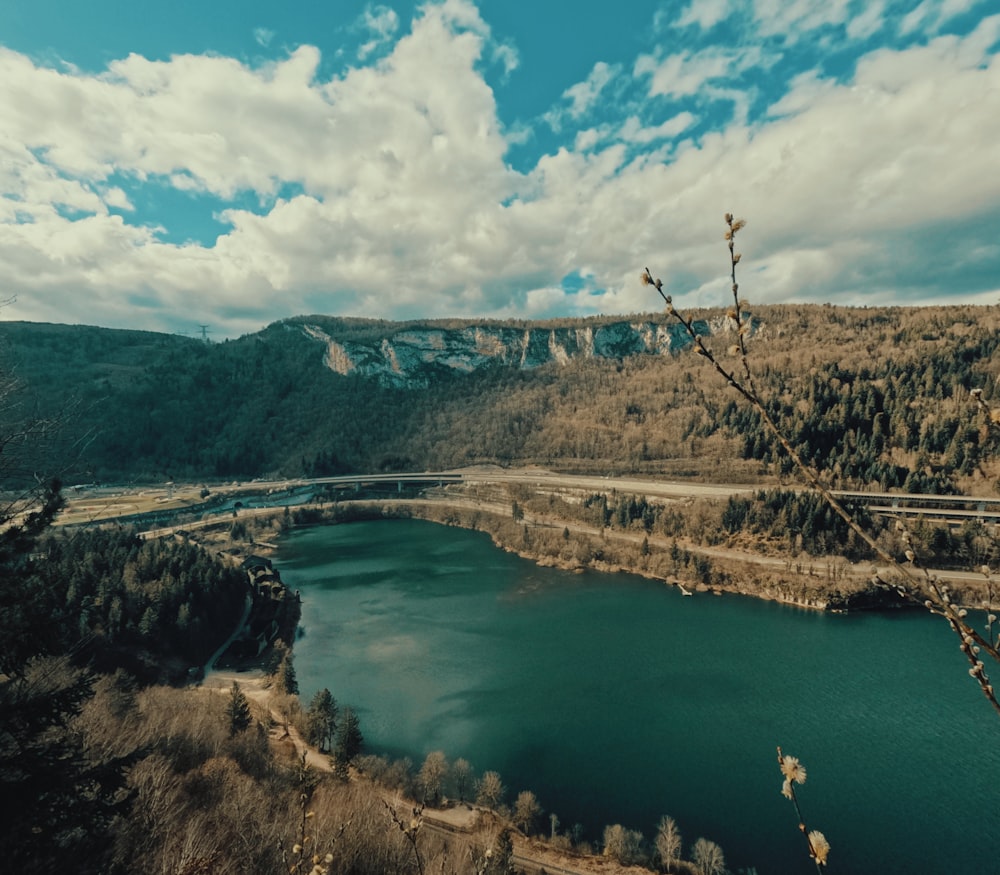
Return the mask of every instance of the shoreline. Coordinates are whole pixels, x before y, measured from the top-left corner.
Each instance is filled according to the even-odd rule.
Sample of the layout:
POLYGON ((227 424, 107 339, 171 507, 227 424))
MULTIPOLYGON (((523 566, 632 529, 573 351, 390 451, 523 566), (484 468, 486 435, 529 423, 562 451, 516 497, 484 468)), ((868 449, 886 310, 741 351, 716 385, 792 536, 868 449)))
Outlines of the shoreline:
MULTIPOLYGON (((495 547, 543 566, 579 573, 588 568, 597 572, 629 574, 699 595, 738 595, 769 601, 805 610, 827 612, 921 610, 869 585, 871 573, 836 556, 812 557, 809 562, 728 549, 707 547, 661 537, 614 530, 601 531, 564 518, 526 515, 515 523, 508 508, 441 496, 433 498, 376 500, 364 499, 310 506, 310 519, 295 527, 384 519, 420 519, 437 524, 488 533, 495 547), (686 556, 702 558, 683 567, 669 567, 669 554, 675 544, 686 556), (645 540, 650 551, 637 562, 628 561, 645 540), (699 574, 711 573, 710 580, 699 579, 699 574), (530 543, 523 543, 526 531, 530 543)), ((267 544, 261 552, 271 555, 278 545, 267 544)), ((256 540, 254 550, 264 545, 256 540)))
MULTIPOLYGON (((799 557, 768 555, 725 547, 694 544, 687 539, 586 526, 576 520, 525 511, 515 520, 510 506, 447 493, 417 498, 367 498, 315 503, 296 507, 289 526, 284 507, 246 509, 234 518, 192 520, 142 533, 143 537, 184 536, 228 555, 250 552, 273 556, 285 531, 305 526, 343 523, 358 520, 415 519, 488 533, 496 547, 541 565, 574 572, 589 569, 603 573, 626 573, 701 594, 735 594, 807 610, 834 612, 920 610, 919 606, 902 602, 891 590, 871 585, 872 567, 863 563, 852 564, 841 556, 799 557), (249 541, 233 540, 228 531, 237 520, 247 526, 249 541)), ((957 598, 977 610, 969 580, 940 571, 936 574, 951 581, 957 598)))
MULTIPOLYGON (((233 504, 230 513, 204 513, 204 504, 176 510, 174 519, 139 532, 142 538, 183 536, 230 557, 248 552, 272 554, 282 534, 292 526, 342 522, 357 518, 415 518, 489 533, 495 546, 541 565, 572 571, 588 568, 602 572, 632 574, 699 594, 733 593, 809 610, 834 611, 920 609, 911 603, 902 604, 890 588, 872 584, 873 568, 865 560, 854 563, 839 555, 794 555, 765 540, 699 544, 682 535, 672 537, 639 528, 596 528, 575 512, 595 488, 612 495, 634 495, 623 487, 649 487, 635 496, 651 495, 656 503, 676 505, 678 513, 697 512, 699 502, 731 494, 735 487, 698 485, 685 488, 676 483, 586 479, 585 483, 564 483, 560 477, 543 471, 527 471, 500 481, 492 471, 479 480, 473 470, 462 483, 423 488, 409 496, 393 494, 325 500, 314 494, 310 500, 258 507, 233 504)), ((936 569, 933 573, 948 583, 956 600, 973 609, 981 607, 981 575, 936 569)), ((133 515, 129 495, 114 492, 117 514, 90 518, 89 525, 119 523, 133 515)), ((172 500, 182 505, 200 498, 191 484, 177 486, 172 500)), ((220 503, 245 492, 250 484, 233 484, 236 493, 218 492, 211 499, 220 503)), ((160 503, 165 497, 146 487, 134 492, 160 503)), ((61 525, 89 524, 65 514, 61 525)), ((79 500, 89 509, 96 498, 84 495, 79 500)), ((291 491, 292 480, 280 484, 291 491)), ((891 568, 876 569, 883 577, 891 568)))

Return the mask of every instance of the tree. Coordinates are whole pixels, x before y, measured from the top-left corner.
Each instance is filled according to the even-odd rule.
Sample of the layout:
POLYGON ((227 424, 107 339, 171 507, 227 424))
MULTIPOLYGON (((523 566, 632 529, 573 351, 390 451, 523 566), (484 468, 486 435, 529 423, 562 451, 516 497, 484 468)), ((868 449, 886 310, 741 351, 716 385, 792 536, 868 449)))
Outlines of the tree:
POLYGON ((722 875, 726 871, 723 851, 719 845, 700 836, 694 844, 691 851, 692 861, 702 875, 722 875))
POLYGON ((0 371, 0 480, 5 490, 0 505, 0 687, 0 858, 11 871, 74 871, 85 873, 105 871, 110 843, 110 822, 121 809, 114 799, 122 783, 121 763, 89 761, 82 737, 74 725, 85 703, 92 697, 93 676, 72 664, 93 638, 66 614, 66 580, 50 587, 38 570, 36 546, 63 503, 57 480, 45 484, 36 479, 34 471, 55 467, 44 455, 55 423, 18 416, 15 381, 0 371))
POLYGON ((473 777, 473 773, 472 768, 469 762, 463 758, 458 758, 453 763, 451 769, 451 775, 453 784, 461 802, 464 802, 466 794, 472 785, 473 777))
POLYGON ((440 751, 434 751, 428 754, 418 773, 418 780, 422 790, 423 802, 436 807, 440 802, 444 781, 448 773, 448 764, 445 754, 440 751))
POLYGON ((515 802, 512 820, 525 834, 530 834, 538 819, 542 813, 542 809, 533 791, 521 791, 515 802))
MULTIPOLYGON (((20 512, 21 505, 12 500, 0 508, 0 626, 3 630, 0 640, 0 673, 12 678, 21 675, 31 657, 62 652, 69 642, 62 638, 58 620, 65 606, 53 590, 36 579, 32 558, 36 543, 52 522, 63 503, 59 483, 54 481, 35 495, 41 506, 22 517, 12 516, 20 512)), ((4 449, 0 444, 0 455, 4 449)))
POLYGON ((603 837, 604 855, 610 857, 623 865, 632 865, 640 860, 643 837, 641 832, 627 829, 619 824, 606 826, 603 837))
POLYGON ((231 688, 229 701, 226 710, 226 715, 229 722, 229 736, 233 737, 245 731, 250 725, 252 721, 252 716, 249 703, 238 683, 234 680, 231 688))
POLYGON ((0 856, 7 872, 71 871, 95 874, 106 870, 111 841, 110 826, 115 815, 124 813, 129 801, 115 798, 123 782, 121 761, 91 762, 82 736, 74 724, 85 703, 92 697, 93 676, 72 666, 66 657, 39 657, 22 666, 18 675, 0 681, 0 829, 0 856))
POLYGON ((33 405, 26 404, 25 386, 12 372, 7 362, 0 361, 0 482, 4 485, 0 500, 0 524, 21 518, 29 511, 33 511, 25 521, 12 526, 10 534, 15 538, 25 535, 35 537, 52 522, 47 510, 49 500, 54 498, 61 507, 58 479, 53 478, 50 485, 40 473, 64 471, 75 459, 79 450, 66 446, 66 423, 71 412, 64 409, 57 416, 48 417, 37 415, 33 405), (41 503, 41 511, 36 510, 41 503))
POLYGON ((482 776, 478 784, 476 802, 479 806, 492 809, 499 809, 503 803, 506 791, 499 774, 494 771, 487 771, 482 776))
POLYGON ((329 750, 335 737, 337 726, 338 706, 329 689, 325 688, 316 693, 311 702, 306 715, 307 739, 309 743, 317 746, 321 751, 329 750))
POLYGON ((353 710, 349 707, 344 710, 337 732, 334 756, 334 763, 336 774, 345 780, 348 774, 348 766, 361 751, 363 744, 363 736, 361 732, 359 719, 353 710))
POLYGON ((669 816, 663 816, 660 821, 655 839, 655 847, 657 856, 667 873, 671 872, 673 867, 680 859, 682 844, 682 839, 680 831, 675 820, 669 816))
MULTIPOLYGON (((643 283, 654 287, 666 305, 667 313, 682 325, 698 354, 703 357, 728 386, 747 402, 761 422, 767 434, 784 452, 782 470, 796 469, 825 504, 891 572, 885 578, 880 571, 871 579, 874 584, 908 602, 944 619, 961 642, 960 648, 970 665, 969 672, 995 711, 1000 716, 1000 700, 985 670, 985 656, 1000 663, 1000 639, 994 639, 993 573, 988 564, 980 566, 986 583, 987 637, 967 620, 967 610, 953 601, 949 589, 923 566, 913 547, 911 532, 899 521, 902 558, 878 541, 873 533, 833 493, 814 465, 827 454, 799 438, 798 445, 793 445, 789 426, 783 423, 774 404, 766 402, 760 394, 748 355, 747 340, 753 324, 745 310, 746 302, 740 299, 736 270, 742 254, 735 252, 735 237, 746 223, 727 212, 725 219, 731 270, 730 274, 733 303, 729 313, 734 322, 736 343, 731 349, 740 362, 732 367, 712 352, 696 329, 693 321, 679 312, 663 289, 663 283, 646 268, 642 276, 643 283)), ((992 409, 983 396, 983 388, 969 389, 969 396, 985 419, 985 433, 995 440, 1000 434, 1000 408, 992 409)), ((911 470, 903 487, 908 491, 918 489, 917 478, 923 473, 911 470)), ((932 364, 925 372, 925 395, 936 382, 932 364)), ((937 452, 945 451, 948 447, 939 443, 931 449, 937 452)), ((843 422, 843 409, 840 415, 831 415, 835 422, 843 422)), ((948 426, 946 433, 953 432, 958 421, 948 426)), ((906 449, 917 449, 907 442, 906 449)))
POLYGON ((499 832, 491 846, 478 856, 474 854, 475 870, 482 875, 513 875, 514 871, 513 844, 510 831, 507 827, 499 832))
POLYGON ((290 651, 287 650, 278 667, 278 675, 282 686, 285 692, 290 695, 298 695, 299 691, 292 655, 290 651))

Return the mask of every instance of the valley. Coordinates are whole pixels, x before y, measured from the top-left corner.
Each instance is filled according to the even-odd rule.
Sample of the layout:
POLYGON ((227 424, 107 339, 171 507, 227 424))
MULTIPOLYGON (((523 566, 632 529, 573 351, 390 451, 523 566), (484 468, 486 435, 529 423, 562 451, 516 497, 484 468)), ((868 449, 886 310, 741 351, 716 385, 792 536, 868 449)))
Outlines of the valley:
MULTIPOLYGON (((533 574, 586 583, 631 610, 635 599, 674 599, 695 614, 738 602, 746 612, 783 611, 822 624, 928 620, 890 609, 915 605, 912 572, 926 573, 942 613, 971 640, 980 633, 961 618, 993 611, 992 575, 1000 469, 994 412, 1000 368, 1000 316, 991 308, 856 309, 779 305, 754 310, 751 352, 767 412, 858 525, 852 529, 815 491, 803 488, 757 412, 742 405, 661 316, 576 320, 540 325, 441 321, 404 323, 302 317, 223 343, 74 326, 0 323, 0 353, 12 378, 5 429, 20 438, 4 446, 2 471, 12 552, 5 556, 6 702, 36 701, 35 671, 49 672, 63 704, 50 714, 87 740, 70 782, 73 812, 138 793, 137 813, 157 808, 177 816, 173 829, 145 833, 133 822, 103 816, 98 834, 121 872, 140 854, 176 860, 186 852, 174 838, 215 846, 217 833, 266 851, 278 867, 277 841, 291 842, 296 793, 290 725, 319 751, 316 701, 300 700, 294 657, 323 642, 311 631, 297 645, 290 630, 259 653, 260 675, 211 675, 214 696, 188 686, 190 667, 206 664, 247 611, 246 578, 235 569, 247 556, 276 556, 304 538, 361 536, 360 553, 382 563, 381 531, 431 522, 441 539, 485 536, 510 556, 481 562, 531 560, 512 598, 539 594, 533 574), (184 814, 201 793, 222 802, 270 795, 251 824, 244 812, 208 825, 184 814), (117 756, 137 758, 104 798, 79 793, 90 767, 109 767, 117 756), (40 470, 62 480, 63 490, 39 488, 40 470)), ((449 838, 429 825, 419 841, 386 831, 385 792, 419 800, 427 774, 382 751, 359 754, 357 724, 342 719, 337 745, 314 790, 328 838, 351 821, 350 842, 331 855, 424 853, 418 863, 493 848, 526 865, 525 837, 508 831, 518 808, 484 795, 475 832, 449 838)), ((545 849, 585 854, 594 845, 565 827, 543 841, 530 801, 521 798, 521 831, 545 849)), ((733 326, 709 310, 696 316, 702 342, 725 348, 733 326)), ((372 670, 357 685, 332 692, 371 708, 372 670)), ((614 870, 609 860, 581 856, 545 868, 614 870)), ((962 639, 976 684, 994 701, 971 644, 962 639)), ((322 662, 309 657, 308 692, 323 693, 322 662)), ((398 636, 390 630, 367 643, 392 657, 398 636)), ((43 723, 16 732, 71 743, 43 723)), ((536 765, 518 766, 518 780, 530 787, 536 765)), ((764 853, 736 838, 748 863, 764 853)), ((432 733, 406 741, 421 756, 432 733)), ((629 830, 611 823, 604 846, 629 830)), ((735 641, 708 637, 721 655, 735 641)), ((394 659, 388 683, 408 666, 394 659)))
MULTIPOLYGON (((172 484, 152 489, 75 488, 56 523, 73 526, 125 519, 143 529, 146 538, 178 534, 228 545, 235 520, 248 529, 251 546, 267 551, 287 528, 289 507, 313 523, 370 515, 417 517, 489 531, 498 545, 549 566, 631 572, 702 591, 733 592, 810 607, 837 610, 896 606, 892 599, 885 601, 869 586, 875 565, 870 561, 847 561, 836 552, 824 554, 797 552, 764 540, 667 535, 649 526, 597 525, 579 510, 596 496, 638 497, 678 515, 704 514, 706 507, 722 507, 735 496, 750 501, 759 490, 743 485, 562 474, 541 469, 501 469, 491 465, 467 469, 394 475, 376 474, 235 483, 215 486, 172 484), (714 568, 708 575, 703 568, 662 559, 679 549, 701 557, 714 568)), ((946 530, 956 523, 941 514, 960 514, 981 524, 995 520, 983 499, 975 503, 980 510, 942 510, 938 505, 963 506, 962 498, 895 494, 889 507, 885 495, 876 493, 855 506, 878 510, 884 519, 908 519, 923 529, 946 530)), ((980 604, 982 576, 938 557, 936 575, 952 584, 971 607, 980 604)), ((883 578, 892 577, 892 568, 877 568, 883 578)))

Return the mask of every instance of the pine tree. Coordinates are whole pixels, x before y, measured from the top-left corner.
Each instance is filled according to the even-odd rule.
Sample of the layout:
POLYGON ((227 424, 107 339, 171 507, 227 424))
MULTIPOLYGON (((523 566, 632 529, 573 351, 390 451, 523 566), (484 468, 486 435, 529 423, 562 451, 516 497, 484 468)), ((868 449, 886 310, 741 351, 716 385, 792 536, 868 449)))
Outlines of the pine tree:
POLYGON ((346 708, 343 713, 341 721, 337 731, 337 736, 334 757, 335 772, 340 777, 346 780, 349 765, 360 752, 363 745, 363 739, 358 718, 352 708, 346 708))
POLYGON ((309 743, 317 746, 321 751, 330 748, 334 739, 337 727, 338 706, 329 689, 325 688, 315 694, 307 712, 307 739, 309 743))
POLYGON ((238 682, 234 681, 231 688, 230 697, 226 712, 229 722, 229 733, 232 737, 246 730, 252 722, 252 717, 249 702, 239 686, 238 682))
POLYGON ((278 673, 280 680, 285 692, 290 695, 298 695, 299 691, 296 674, 290 650, 286 652, 278 668, 278 673))

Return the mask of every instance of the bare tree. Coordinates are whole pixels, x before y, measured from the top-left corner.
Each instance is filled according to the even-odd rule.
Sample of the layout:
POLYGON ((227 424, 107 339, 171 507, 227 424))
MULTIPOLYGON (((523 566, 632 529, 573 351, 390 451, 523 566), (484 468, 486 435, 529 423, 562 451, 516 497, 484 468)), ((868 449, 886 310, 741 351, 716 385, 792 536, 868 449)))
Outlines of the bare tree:
POLYGON ((478 784, 476 803, 484 808, 498 809, 503 803, 506 792, 499 773, 492 771, 487 771, 482 776, 478 784))
POLYGON ((726 871, 724 855, 720 846, 714 842, 701 837, 696 840, 692 848, 692 861, 702 875, 722 875, 726 871))
POLYGON ((628 829, 619 824, 606 826, 603 834, 604 854, 623 865, 632 865, 640 860, 643 837, 641 832, 628 829))
MULTIPOLYGON (((746 223, 727 212, 725 239, 729 248, 732 304, 727 314, 734 324, 736 341, 729 350, 739 363, 731 368, 711 348, 696 330, 693 321, 676 309, 670 296, 664 293, 662 281, 646 268, 642 276, 643 282, 654 287, 665 303, 667 313, 684 327, 698 355, 706 359, 720 377, 757 412, 766 430, 781 447, 807 483, 891 571, 884 577, 877 569, 872 576, 873 583, 895 592, 899 597, 944 619, 960 641, 960 648, 970 666, 968 671, 999 716, 1000 702, 985 669, 984 656, 1000 663, 1000 637, 995 637, 996 616, 992 570, 985 564, 980 569, 986 586, 987 635, 983 635, 967 621, 967 610, 954 601, 947 585, 921 565, 911 544, 910 534, 900 520, 899 526, 903 547, 903 558, 898 558, 877 541, 835 497, 819 472, 804 460, 770 412, 759 391, 750 362, 747 342, 752 326, 746 311, 746 302, 740 298, 736 270, 742 256, 734 250, 736 236, 746 223)), ((981 389, 973 389, 970 394, 986 417, 988 428, 1000 432, 1000 410, 992 410, 983 399, 981 389)))
POLYGON ((454 787, 460 801, 464 802, 468 791, 472 788, 473 776, 473 771, 469 762, 463 758, 458 758, 453 763, 451 769, 451 776, 454 787))
POLYGON ((512 820, 525 834, 529 834, 542 813, 542 809, 534 793, 530 790, 519 793, 515 802, 512 820))
POLYGON ((433 806, 437 806, 441 800, 445 780, 448 774, 448 764, 445 754, 440 751, 434 751, 428 754, 418 774, 418 780, 421 787, 424 802, 433 806))
POLYGON ((657 855, 666 872, 671 872, 674 866, 680 859, 682 847, 682 837, 678 825, 672 817, 666 815, 661 818, 655 839, 655 847, 657 855))

